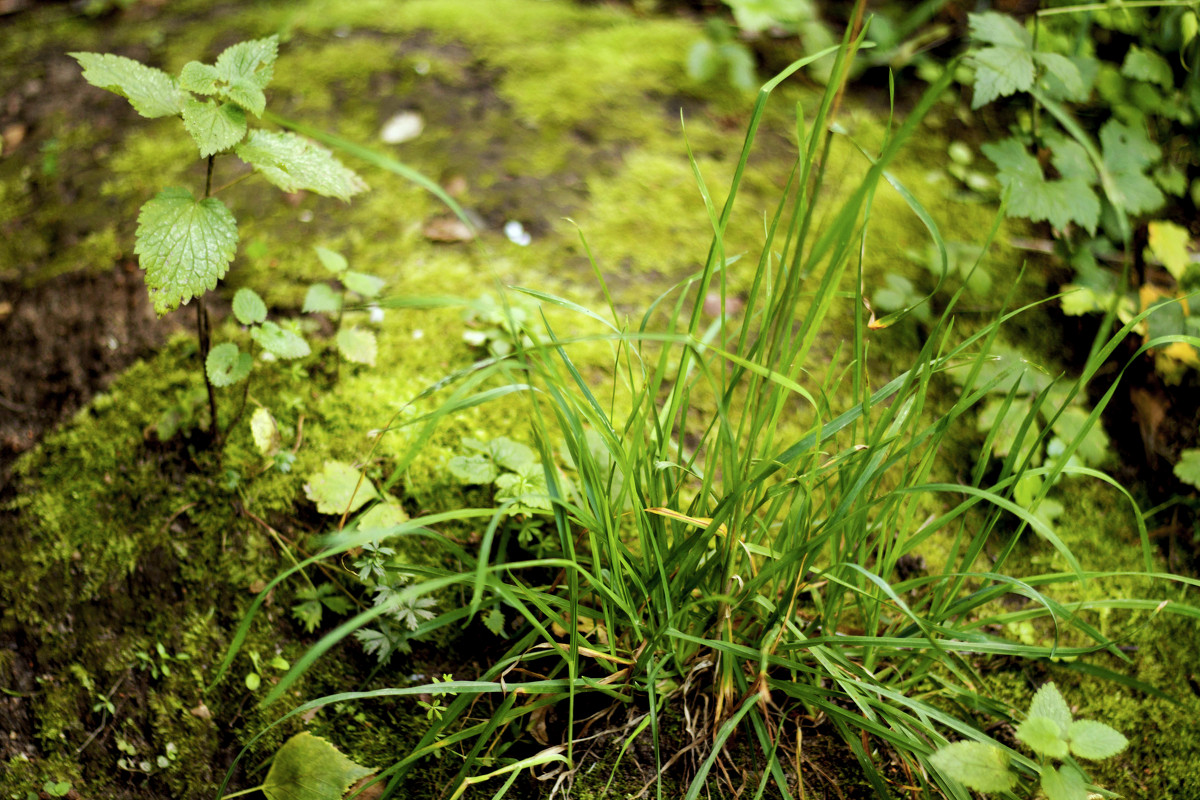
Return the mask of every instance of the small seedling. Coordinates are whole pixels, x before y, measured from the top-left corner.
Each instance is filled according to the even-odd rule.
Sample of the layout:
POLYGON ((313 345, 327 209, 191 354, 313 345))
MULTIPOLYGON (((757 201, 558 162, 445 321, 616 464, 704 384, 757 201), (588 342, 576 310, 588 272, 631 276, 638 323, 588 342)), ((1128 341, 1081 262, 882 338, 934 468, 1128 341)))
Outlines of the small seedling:
POLYGON ((523 348, 533 347, 535 343, 534 336, 529 324, 537 315, 537 309, 520 299, 509 297, 501 304, 492 294, 485 294, 470 305, 464 314, 464 319, 470 328, 463 335, 463 340, 474 347, 485 348, 493 357, 503 357, 511 355, 519 342, 523 348))
MULTIPOLYGON (((1128 742, 1122 734, 1105 724, 1090 720, 1074 720, 1069 707, 1052 682, 1041 687, 1033 698, 1025 720, 1016 729, 1016 737, 1038 756, 1037 771, 1042 792, 1048 800, 1086 800, 1088 779, 1074 758, 1100 760, 1112 757, 1124 750, 1128 742), (1058 767, 1051 762, 1062 762, 1058 767)), ((939 748, 930 758, 930 763, 939 771, 970 788, 985 793, 1012 791, 1019 776, 1009 767, 1009 753, 994 745, 975 741, 961 741, 939 748)))
POLYGON ((171 675, 170 662, 184 662, 190 660, 190 656, 185 653, 170 654, 160 642, 156 642, 153 652, 142 650, 134 651, 138 669, 150 672, 152 678, 157 680, 160 676, 167 677, 171 675))
MULTIPOLYGON (((442 704, 440 698, 449 692, 436 690, 431 693, 431 698, 429 701, 423 700, 418 700, 418 705, 425 710, 426 716, 428 720, 441 720, 444 712, 448 709, 442 704)), ((445 674, 440 678, 434 676, 432 680, 435 684, 443 682, 447 683, 453 681, 452 674, 445 674)))
POLYGON ((61 781, 57 781, 46 780, 42 787, 42 792, 51 797, 65 797, 70 793, 72 786, 71 782, 61 781))
MULTIPOLYGON (((342 327, 347 301, 356 296, 368 301, 376 299, 383 289, 384 280, 366 273, 350 270, 348 260, 339 253, 318 246, 315 251, 322 264, 337 280, 341 287, 340 292, 325 282, 314 283, 307 292, 302 310, 306 313, 322 313, 334 315, 335 341, 339 357, 349 362, 374 366, 377 349, 376 335, 367 328, 356 325, 342 327)), ((368 319, 375 322, 375 308, 368 319)))
POLYGON ((249 651, 248 655, 252 663, 252 669, 244 677, 245 687, 251 691, 256 691, 261 685, 265 670, 264 666, 285 672, 290 666, 287 660, 277 655, 264 664, 261 655, 256 651, 249 651))
MULTIPOLYGON (((81 52, 71 54, 82 66, 85 81, 127 98, 141 116, 151 118, 178 116, 207 164, 203 192, 198 199, 187 187, 169 186, 140 208, 135 247, 155 311, 160 317, 195 298, 197 302, 197 331, 208 393, 211 430, 214 440, 220 437, 210 355, 210 323, 203 295, 224 277, 237 251, 238 224, 231 210, 215 196, 223 187, 212 186, 216 158, 234 155, 284 192, 309 191, 347 201, 367 187, 360 177, 324 149, 293 133, 250 129, 247 119, 262 117, 267 102, 264 91, 272 78, 278 47, 277 36, 232 45, 220 54, 214 65, 193 61, 186 64, 178 77, 118 55, 81 52)), ((266 340, 282 348, 290 338, 264 322, 260 342, 270 351, 266 340)), ((225 350, 218 363, 232 370, 245 362, 225 350)))

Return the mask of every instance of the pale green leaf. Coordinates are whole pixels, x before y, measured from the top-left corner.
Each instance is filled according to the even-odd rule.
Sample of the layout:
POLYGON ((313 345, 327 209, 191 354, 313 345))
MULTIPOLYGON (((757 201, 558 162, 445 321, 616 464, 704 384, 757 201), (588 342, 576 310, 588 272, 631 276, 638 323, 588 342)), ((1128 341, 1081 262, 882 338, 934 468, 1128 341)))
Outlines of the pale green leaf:
POLYGON ((246 674, 244 681, 246 688, 251 691, 255 691, 261 686, 261 678, 259 674, 252 672, 246 674))
POLYGON ((372 482, 349 464, 335 460, 324 461, 322 470, 309 476, 309 481, 304 486, 305 495, 316 504, 319 513, 334 515, 356 511, 368 502, 377 498, 378 493, 372 482))
POLYGON ((262 455, 267 456, 280 445, 280 437, 276 423, 270 412, 265 407, 257 407, 251 416, 250 425, 252 437, 256 447, 262 455))
POLYGON ((1032 35, 1011 16, 996 12, 968 14, 971 38, 976 41, 997 46, 1006 46, 1021 49, 1031 50, 1033 45, 1032 35))
POLYGON ((220 76, 215 67, 196 61, 191 61, 184 65, 179 78, 179 87, 188 91, 205 95, 213 95, 217 93, 220 76))
POLYGON ((349 265, 347 259, 341 254, 335 251, 319 246, 313 247, 320 261, 325 268, 335 275, 339 275, 347 270, 349 265))
POLYGON ((265 109, 266 101, 265 95, 261 89, 246 80, 238 79, 223 89, 220 94, 224 98, 260 118, 265 109))
POLYGON ((1120 732, 1101 722, 1090 720, 1079 720, 1071 723, 1067 731, 1071 753, 1077 757, 1092 760, 1109 758, 1124 750, 1128 745, 1128 740, 1120 732))
POLYGON ((267 132, 256 130, 251 132, 249 138, 236 147, 237 155, 256 169, 270 182, 287 192, 305 190, 346 200, 367 188, 365 182, 355 173, 343 165, 328 151, 295 134, 267 132))
POLYGON ((971 741, 962 741, 940 748, 930 756, 930 764, 939 771, 973 789, 985 792, 1000 792, 1010 790, 1016 783, 1016 775, 1009 770, 1009 756, 997 746, 971 741))
POLYGON ((544 471, 540 464, 517 472, 507 472, 500 475, 495 482, 497 489, 495 500, 500 503, 513 501, 514 505, 508 509, 510 513, 528 513, 540 511, 550 511, 552 507, 544 471))
POLYGON ((1069 707, 1053 682, 1049 682, 1040 687, 1032 700, 1027 714, 1029 718, 1042 717, 1052 720, 1059 728, 1061 734, 1065 736, 1068 727, 1071 723, 1072 716, 1069 707))
POLYGON ((486 451, 497 465, 513 472, 519 472, 537 465, 540 472, 540 465, 532 449, 525 445, 505 437, 497 437, 486 444, 486 451))
POLYGON ((374 298, 378 296, 385 284, 384 280, 369 274, 352 271, 346 271, 338 276, 346 288, 366 298, 374 298))
POLYGON ((209 100, 200 101, 190 98, 184 103, 183 114, 183 124, 197 145, 203 158, 224 151, 238 143, 245 137, 247 126, 245 114, 241 108, 231 103, 219 103, 209 100))
POLYGON ((216 345, 210 350, 206 359, 206 373, 210 382, 217 387, 226 387, 244 380, 250 373, 253 361, 250 354, 240 352, 236 344, 227 342, 216 345))
POLYGON ((505 621, 504 616, 498 607, 493 607, 483 617, 483 621, 486 627, 495 635, 499 636, 503 635, 505 621))
POLYGON ((1196 488, 1200 488, 1200 449, 1186 449, 1181 452, 1180 460, 1175 465, 1173 470, 1175 475, 1183 482, 1196 488))
POLYGON ((1032 55, 1040 65, 1061 84, 1062 90, 1067 97, 1080 101, 1086 100, 1085 82, 1083 77, 1075 63, 1065 56, 1056 53, 1042 52, 1036 52, 1032 55))
POLYGON ((1085 780, 1078 770, 1068 765, 1059 768, 1043 767, 1041 782, 1041 786, 1047 800, 1088 800, 1088 794, 1085 780))
POLYGON ((1010 95, 1020 91, 1029 91, 1033 86, 1036 71, 1031 51, 1008 47, 988 47, 974 53, 973 58, 976 68, 972 108, 977 109, 998 98, 1010 95))
POLYGON ((324 283, 318 283, 310 286, 306 294, 302 308, 303 313, 335 313, 341 308, 342 298, 332 287, 324 283))
POLYGON ((251 330, 251 336, 266 350, 279 358, 292 359, 304 357, 310 354, 311 350, 307 342, 297 333, 282 327, 271 321, 265 321, 262 325, 251 330))
POLYGON ((339 351, 344 358, 350 362, 374 366, 377 351, 376 338, 373 332, 355 326, 339 330, 336 337, 336 343, 339 351))
POLYGON ((1161 148, 1150 139, 1142 128, 1127 125, 1115 119, 1110 119, 1100 128, 1099 135, 1102 151, 1102 159, 1113 180, 1115 195, 1111 201, 1130 215, 1137 215, 1154 211, 1165 203, 1165 196, 1149 176, 1145 174, 1145 169, 1161 159, 1161 148))
MULTIPOLYGON (((1101 465, 1108 457, 1110 450, 1110 439, 1098 422, 1090 428, 1073 455, 1082 461, 1085 466, 1094 467, 1101 465)), ((1090 415, 1082 408, 1072 406, 1063 410, 1053 425, 1053 432, 1066 443, 1072 442, 1082 430, 1090 415)), ((1043 412, 1049 411, 1043 406, 1043 412)))
POLYGON ((1174 78, 1171 66, 1164 58, 1152 49, 1145 49, 1135 44, 1130 46, 1121 68, 1121 74, 1127 77, 1160 85, 1164 88, 1171 89, 1174 85, 1174 78))
POLYGON ((235 316, 242 325, 250 325, 260 323, 265 320, 267 313, 266 305, 259 295, 250 288, 241 288, 235 294, 232 304, 232 309, 235 316))
POLYGON ((224 80, 231 84, 240 79, 261 90, 269 84, 273 76, 273 67, 278 53, 278 35, 262 39, 243 42, 230 46, 220 54, 216 62, 216 69, 224 80))
POLYGON ((1161 220, 1148 222, 1148 242, 1150 251, 1164 266, 1176 281, 1181 281, 1191 261, 1188 246, 1190 237, 1187 229, 1173 222, 1161 220))
POLYGON ((998 168, 997 180, 1009 190, 1007 214, 1013 217, 1023 217, 1036 221, 1047 221, 1056 228, 1062 229, 1073 222, 1082 226, 1090 232, 1094 232, 1099 221, 1100 205, 1098 196, 1085 179, 1077 176, 1048 181, 1037 159, 1026 151, 1024 145, 1012 137, 1000 141, 982 145, 981 150, 998 168))
POLYGON ((401 524, 410 518, 399 505, 392 501, 386 500, 373 506, 358 520, 358 529, 362 531, 375 529, 382 530, 389 529, 401 524))
POLYGON ((352 785, 374 771, 350 760, 327 741, 303 731, 289 739, 276 754, 270 770, 262 786, 262 792, 270 800, 341 800, 352 785))
POLYGON ((70 54, 84 67, 83 78, 91 84, 126 97, 135 110, 143 117, 154 118, 181 114, 186 94, 180 90, 174 78, 162 71, 145 65, 135 60, 116 55, 79 52, 70 54))
POLYGON ((1047 757, 1061 760, 1067 756, 1068 750, 1067 742, 1062 738, 1062 733, 1056 721, 1047 717, 1035 716, 1029 718, 1015 729, 1017 738, 1038 754, 1047 757))
POLYGON ((141 268, 146 271, 146 281, 155 310, 161 316, 215 286, 225 274, 236 250, 238 234, 236 220, 226 206, 214 197, 197 202, 188 190, 180 187, 168 187, 141 207, 135 248, 141 268))
POLYGON ((447 468, 451 474, 461 482, 468 485, 487 485, 498 478, 499 473, 491 459, 483 455, 453 456, 447 464, 447 468))

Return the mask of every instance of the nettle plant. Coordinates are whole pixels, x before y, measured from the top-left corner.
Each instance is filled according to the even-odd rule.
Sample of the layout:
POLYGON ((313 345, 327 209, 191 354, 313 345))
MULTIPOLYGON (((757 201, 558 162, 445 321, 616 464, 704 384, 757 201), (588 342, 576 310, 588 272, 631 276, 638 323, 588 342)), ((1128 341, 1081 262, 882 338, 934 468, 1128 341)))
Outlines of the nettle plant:
MULTIPOLYGON (((169 186, 143 205, 139 213, 135 247, 155 311, 160 317, 195 298, 197 302, 197 331, 208 393, 212 435, 220 438, 212 374, 223 374, 228 378, 250 369, 248 359, 226 347, 210 349, 211 329, 204 297, 225 276, 238 248, 238 225, 233 213, 215 194, 245 176, 239 176, 225 186, 213 188, 214 166, 219 157, 234 156, 285 192, 308 191, 346 201, 367 188, 363 180, 328 151, 295 134, 249 128, 249 118, 262 118, 266 104, 265 89, 272 79, 278 48, 277 36, 232 45, 220 54, 215 63, 187 62, 178 77, 119 55, 81 52, 71 54, 83 68, 83 76, 90 84, 126 97, 140 116, 151 118, 178 116, 207 166, 203 190, 199 197, 186 187, 169 186)), ((277 349, 296 352, 301 348, 276 324, 267 322, 255 303, 254 324, 259 325, 257 339, 270 353, 277 349)))
MULTIPOLYGON (((1066 702, 1052 682, 1041 687, 1033 698, 1025 719, 1016 729, 1016 737, 1038 756, 1032 767, 1039 777, 1041 791, 1047 800, 1085 800, 1089 797, 1088 778, 1075 759, 1102 760, 1116 755, 1126 748, 1128 741, 1122 734, 1109 726, 1094 720, 1075 720, 1066 702)), ((938 749, 929 760, 934 767, 968 787, 984 793, 1009 792, 1017 785, 1019 775, 1010 767, 1009 752, 993 744, 975 741, 959 741, 938 749)))

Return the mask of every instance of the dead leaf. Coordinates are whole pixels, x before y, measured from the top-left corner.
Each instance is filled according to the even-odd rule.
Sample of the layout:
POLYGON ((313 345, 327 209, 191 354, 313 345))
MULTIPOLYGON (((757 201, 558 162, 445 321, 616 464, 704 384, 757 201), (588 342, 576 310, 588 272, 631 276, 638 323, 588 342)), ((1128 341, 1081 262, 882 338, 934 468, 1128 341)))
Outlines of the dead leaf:
POLYGON ((197 707, 190 709, 189 713, 193 716, 203 720, 212 720, 212 713, 202 701, 197 707))
POLYGON ((361 788, 372 781, 376 779, 377 775, 368 775, 352 785, 346 794, 346 797, 352 797, 356 800, 378 800, 382 795, 388 783, 386 780, 381 780, 364 789, 361 788), (356 794, 361 789, 361 792, 356 794))
POLYGON ((5 127, 2 134, 2 146, 0 146, 0 152, 7 155, 14 151, 21 143, 25 136, 27 129, 25 125, 21 123, 12 123, 5 127))
POLYGON ((472 241, 475 237, 474 231, 461 220, 455 217, 435 217, 427 222, 423 229, 423 235, 431 241, 448 243, 472 241))

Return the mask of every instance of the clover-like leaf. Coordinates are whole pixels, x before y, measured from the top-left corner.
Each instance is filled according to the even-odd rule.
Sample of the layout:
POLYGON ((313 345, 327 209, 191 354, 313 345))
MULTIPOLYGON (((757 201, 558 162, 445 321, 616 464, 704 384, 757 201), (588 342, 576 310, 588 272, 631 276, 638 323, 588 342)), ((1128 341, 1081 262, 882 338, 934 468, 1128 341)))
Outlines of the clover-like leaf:
POLYGON ((277 425, 272 415, 266 408, 258 407, 253 413, 250 420, 251 434, 256 447, 262 455, 266 456, 279 447, 280 443, 280 437, 277 425))
POLYGON ((362 766, 348 758, 327 741, 307 732, 302 732, 289 739, 278 751, 260 791, 270 800, 341 800, 354 783, 371 774, 373 770, 362 766))
POLYGON ((197 201, 188 190, 180 187, 168 187, 141 207, 135 246, 155 310, 161 316, 214 287, 226 273, 235 253, 238 238, 236 221, 227 207, 215 197, 197 201))
POLYGON ((206 360, 205 368, 209 380, 215 387, 227 387, 247 378, 252 368, 253 361, 250 354, 241 352, 235 343, 226 342, 217 345, 210 350, 206 360))
POLYGON ((379 496, 372 482, 351 465, 337 460, 327 460, 321 471, 309 476, 309 481, 304 486, 305 495, 316 504, 319 513, 332 515, 339 515, 348 511, 352 513, 379 496))
POLYGON ((251 330, 251 336, 267 351, 279 358, 288 359, 294 359, 308 356, 311 352, 310 346, 298 333, 282 327, 271 321, 264 321, 262 325, 251 330))
POLYGON ((1128 740, 1121 733, 1109 726, 1100 722, 1091 720, 1079 720, 1071 723, 1067 731, 1071 753, 1080 758, 1095 760, 1109 758, 1124 750, 1128 744, 1128 740))
POLYGON ((985 792, 1000 792, 1009 790, 1015 785, 1017 778, 1009 769, 1009 758, 1006 752, 995 746, 973 741, 960 741, 939 749, 930 756, 930 763, 941 772, 970 788, 985 792))
POLYGON ((1076 768, 1065 765, 1059 768, 1045 767, 1042 772, 1041 779, 1041 786, 1047 800, 1087 800, 1088 794, 1084 777, 1076 768))
POLYGON ((238 156, 259 171, 267 180, 287 192, 305 190, 347 201, 367 188, 365 182, 354 172, 343 165, 327 150, 295 134, 254 130, 247 140, 238 145, 235 151, 238 156))
POLYGON ((339 330, 336 337, 336 343, 339 351, 346 360, 351 362, 374 366, 377 351, 376 338, 373 332, 355 326, 339 330))
POLYGON ((338 277, 347 288, 366 298, 374 298, 378 296, 385 284, 384 280, 373 275, 352 271, 346 271, 338 277))
POLYGON ((250 325, 263 322, 267 314, 267 308, 261 297, 250 288, 241 288, 235 294, 232 304, 233 313, 240 323, 244 325, 250 325))
POLYGON ((70 54, 84 67, 83 76, 90 84, 126 97, 135 110, 143 117, 154 118, 180 114, 187 96, 179 87, 175 79, 163 71, 145 65, 135 60, 111 54, 79 52, 70 54))
POLYGON ((202 158, 224 151, 238 143, 246 136, 247 124, 244 111, 238 106, 231 103, 220 103, 209 100, 188 99, 184 104, 183 112, 183 121, 185 128, 198 146, 202 158))
POLYGON ((324 283, 318 283, 310 286, 306 293, 302 308, 303 313, 333 313, 338 311, 342 304, 342 298, 332 287, 324 283))
POLYGON ((1068 744, 1063 738, 1061 729, 1056 721, 1047 717, 1035 716, 1029 718, 1019 725, 1016 731, 1017 738, 1038 754, 1048 757, 1062 760, 1068 753, 1068 744))

